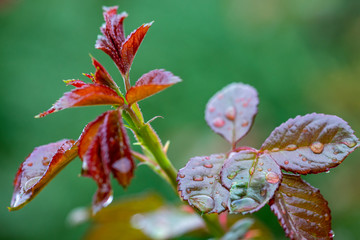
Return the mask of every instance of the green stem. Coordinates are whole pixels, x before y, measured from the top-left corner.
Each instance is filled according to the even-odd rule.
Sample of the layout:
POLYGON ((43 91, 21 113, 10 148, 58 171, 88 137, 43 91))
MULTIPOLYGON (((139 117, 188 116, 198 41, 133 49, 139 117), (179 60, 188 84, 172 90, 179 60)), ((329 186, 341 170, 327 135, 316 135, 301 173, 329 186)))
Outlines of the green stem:
MULTIPOLYGON (((141 121, 131 107, 127 107, 129 108, 125 108, 126 114, 123 115, 128 124, 133 126, 133 130, 135 133, 142 146, 147 148, 159 165, 160 167, 167 176, 170 183, 176 193, 177 193, 177 171, 168 158, 165 151, 160 139, 154 130, 149 123, 145 123, 141 121)), ((203 219, 208 229, 213 236, 219 238, 225 233, 220 224, 217 216, 215 217, 197 212, 203 219)))

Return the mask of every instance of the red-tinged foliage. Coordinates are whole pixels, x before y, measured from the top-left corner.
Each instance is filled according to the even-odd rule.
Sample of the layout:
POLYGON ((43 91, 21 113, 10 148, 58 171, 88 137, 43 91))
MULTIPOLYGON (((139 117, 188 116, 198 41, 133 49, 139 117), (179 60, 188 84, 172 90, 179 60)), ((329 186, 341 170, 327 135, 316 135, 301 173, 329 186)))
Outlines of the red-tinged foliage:
POLYGON ((285 174, 283 176, 283 180, 277 192, 274 197, 270 202, 270 205, 272 210, 278 218, 280 223, 284 229, 287 236, 292 239, 305 239, 309 240, 322 239, 333 239, 333 233, 331 229, 331 216, 327 201, 324 199, 319 190, 302 180, 300 176, 285 174))
POLYGON ((95 47, 102 50, 111 57, 119 69, 122 75, 126 76, 130 70, 133 60, 138 49, 143 39, 152 23, 145 24, 141 26, 133 32, 125 39, 123 24, 124 19, 127 17, 127 13, 124 12, 120 14, 117 14, 117 7, 111 7, 109 8, 104 8, 104 15, 105 23, 100 29, 103 35, 99 35, 96 43, 95 47))
POLYGON ((135 166, 131 153, 128 137, 124 126, 122 120, 121 111, 113 110, 115 111, 109 111, 106 115, 103 123, 99 131, 99 136, 101 143, 101 154, 102 160, 105 165, 112 172, 114 176, 123 187, 125 187, 129 185, 132 178, 135 166))
POLYGON ((128 91, 126 95, 127 100, 129 105, 146 98, 159 92, 181 81, 181 79, 175 76, 170 72, 162 70, 153 70, 145 74, 136 82, 135 86, 131 87, 128 91))
POLYGON ((223 89, 215 94, 209 101, 206 107, 205 118, 208 124, 213 131, 223 137, 235 147, 235 145, 240 139, 244 137, 251 128, 255 117, 257 113, 258 98, 256 90, 252 87, 248 85, 240 83, 234 83, 227 86, 223 89))
POLYGON ((84 87, 82 86, 87 85, 86 83, 80 80, 75 80, 76 79, 72 80, 64 80, 64 81, 68 87, 68 85, 71 85, 77 88, 84 87))
POLYGON ((264 143, 261 148, 262 152, 268 150, 268 154, 285 170, 303 174, 323 172, 337 166, 352 152, 358 147, 358 140, 353 131, 345 121, 336 116, 312 113, 304 116, 299 116, 284 123, 273 131, 269 137, 264 143))
POLYGON ((98 190, 94 196, 93 203, 93 212, 95 213, 110 203, 112 199, 112 191, 110 183, 110 173, 112 173, 122 186, 126 187, 129 184, 132 177, 135 166, 133 161, 126 131, 122 122, 120 110, 114 110, 112 111, 107 111, 92 122, 86 126, 79 140, 79 156, 83 161, 83 168, 82 170, 83 176, 89 177, 94 179, 98 186, 98 190))
POLYGON ((95 74, 92 76, 92 80, 94 83, 104 85, 109 87, 113 89, 113 90, 117 90, 118 88, 117 84, 114 81, 110 75, 107 71, 96 59, 92 57, 92 62, 96 70, 95 74))
POLYGON ((77 146, 75 145, 73 140, 67 140, 65 139, 60 141, 37 147, 34 150, 21 165, 16 175, 14 182, 14 192, 9 210, 17 210, 21 208, 33 199, 51 180, 61 170, 77 156, 77 146))
POLYGON ((95 84, 87 84, 83 86, 75 89, 70 92, 66 92, 63 97, 60 98, 49 110, 42 113, 35 117, 43 117, 51 113, 59 111, 67 108, 83 106, 100 105, 120 105, 120 106, 124 104, 124 100, 113 90, 103 85, 95 84))
POLYGON ((230 190, 230 194, 228 207, 231 213, 240 213, 245 214, 254 212, 260 210, 273 196, 281 181, 282 173, 279 166, 267 155, 259 155, 255 149, 251 151, 247 150, 236 153, 232 153, 223 166, 221 172, 221 179, 223 186, 230 190))
POLYGON ((179 170, 177 177, 178 184, 178 189, 183 199, 188 201, 190 205, 194 206, 204 213, 220 213, 226 210, 228 201, 229 191, 222 186, 219 175, 223 164, 226 158, 224 154, 214 154, 209 156, 197 157, 191 158, 185 167, 179 170))

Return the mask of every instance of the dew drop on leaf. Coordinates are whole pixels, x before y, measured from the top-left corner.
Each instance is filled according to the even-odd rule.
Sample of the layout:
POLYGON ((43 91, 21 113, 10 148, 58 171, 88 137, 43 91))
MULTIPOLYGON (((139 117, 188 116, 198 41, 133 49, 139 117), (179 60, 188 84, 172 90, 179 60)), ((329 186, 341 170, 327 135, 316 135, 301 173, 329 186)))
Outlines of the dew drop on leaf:
POLYGON ((285 150, 289 151, 293 151, 297 149, 297 146, 295 144, 291 144, 287 146, 286 146, 285 150))
POLYGON ((242 127, 246 127, 250 124, 249 123, 248 121, 244 121, 241 125, 242 127))
POLYGON ((180 178, 184 178, 186 176, 184 174, 180 174, 179 176, 180 178))
POLYGON ((255 168, 253 167, 252 166, 249 170, 249 174, 252 175, 254 174, 255 168))
POLYGON ((204 167, 207 168, 212 168, 213 166, 213 164, 209 163, 208 164, 204 164, 204 167))
POLYGON ((236 172, 232 172, 231 174, 226 177, 231 180, 234 179, 237 174, 236 172))
POLYGON ((235 108, 234 106, 230 106, 226 109, 225 114, 226 118, 230 120, 230 121, 234 121, 235 120, 236 112, 235 108))
POLYGON ((27 191, 35 185, 39 180, 40 178, 41 180, 42 176, 38 177, 35 177, 30 179, 26 182, 24 186, 24 190, 27 191))
POLYGON ((271 183, 272 184, 278 183, 280 178, 279 178, 278 174, 277 174, 273 172, 268 172, 270 173, 267 173, 265 177, 267 182, 271 183))
POLYGON ((256 208, 259 204, 255 200, 251 198, 246 197, 238 200, 236 200, 231 202, 230 207, 230 211, 234 213, 240 213, 247 212, 251 210, 256 208))
POLYGON ((283 164, 288 165, 289 163, 289 161, 287 160, 283 162, 285 163, 283 164))
POLYGON ((190 204, 194 206, 200 210, 202 212, 207 212, 211 211, 214 207, 214 200, 210 197, 206 195, 196 195, 189 198, 189 200, 190 204))
POLYGON ((317 142, 312 143, 310 147, 310 148, 314 153, 319 154, 323 152, 324 146, 321 142, 315 141, 317 142))
POLYGON ((219 118, 215 118, 213 122, 213 124, 214 126, 219 128, 224 126, 225 124, 225 122, 222 118, 218 117, 219 118))
POLYGON ((195 181, 203 181, 204 180, 202 176, 194 176, 193 179, 195 181))
POLYGON ((351 148, 355 147, 356 143, 355 141, 351 140, 347 141, 345 141, 344 144, 350 148, 351 148))

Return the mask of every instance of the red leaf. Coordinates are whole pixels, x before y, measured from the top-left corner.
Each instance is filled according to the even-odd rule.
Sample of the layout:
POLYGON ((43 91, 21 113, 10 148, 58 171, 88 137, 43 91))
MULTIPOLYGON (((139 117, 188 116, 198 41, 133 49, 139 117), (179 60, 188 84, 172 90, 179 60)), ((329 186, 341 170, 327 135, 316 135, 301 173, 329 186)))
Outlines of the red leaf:
POLYGON ((94 83, 95 83, 107 86, 115 90, 119 88, 118 87, 104 67, 94 58, 92 56, 92 61, 94 66, 96 70, 94 77, 92 78, 94 83))
POLYGON ((229 191, 222 186, 219 174, 226 157, 222 154, 214 154, 210 156, 197 157, 191 158, 185 167, 179 170, 177 177, 178 185, 179 190, 183 199, 188 201, 190 205, 194 206, 204 213, 220 213, 226 210, 228 201, 229 191))
POLYGON ((121 65, 119 66, 121 71, 123 75, 126 75, 130 70, 133 60, 140 45, 148 30, 152 24, 152 22, 148 23, 141 26, 130 34, 125 41, 122 46, 120 55, 121 59, 121 65))
POLYGON ((209 101, 206 107, 205 116, 206 121, 213 131, 223 137, 234 146, 239 140, 245 136, 252 126, 255 117, 257 113, 257 106, 259 101, 258 99, 256 90, 251 86, 240 83, 233 83, 216 93, 209 101))
POLYGON ((254 212, 260 210, 273 196, 281 181, 282 173, 278 165, 267 155, 259 155, 257 151, 254 149, 252 150, 246 150, 230 154, 229 159, 224 164, 221 171, 221 179, 223 186, 230 190, 230 194, 228 206, 230 213, 240 213, 245 214, 254 212))
POLYGON ((260 150, 266 152, 285 170, 303 174, 323 172, 338 165, 353 151, 359 146, 358 141, 353 131, 345 121, 336 116, 312 113, 304 116, 299 116, 284 123, 274 130, 264 143, 260 150))
POLYGON ((53 177, 77 156, 77 146, 75 145, 73 140, 67 140, 65 139, 60 141, 37 147, 26 159, 21 165, 16 175, 14 182, 14 192, 9 210, 17 210, 21 208, 33 199, 53 177))
POLYGON ((112 7, 103 9, 105 10, 104 15, 105 23, 100 29, 103 35, 99 35, 95 47, 98 49, 100 49, 110 56, 117 66, 123 76, 127 75, 131 67, 133 60, 138 49, 143 39, 152 23, 145 24, 141 26, 133 32, 125 39, 123 24, 124 19, 127 17, 127 13, 124 12, 120 14, 117 14, 117 7, 112 7))
POLYGON ((122 121, 121 111, 116 110, 112 111, 108 111, 105 117, 104 122, 101 127, 99 131, 99 136, 101 140, 101 154, 103 163, 108 167, 117 179, 120 184, 124 187, 128 186, 133 176, 134 168, 135 168, 133 158, 132 160, 131 150, 129 146, 129 142, 127 134, 122 121))
POLYGON ((166 88, 171 86, 181 81, 181 79, 175 76, 170 72, 162 70, 154 70, 145 74, 136 82, 135 86, 131 87, 126 94, 126 98, 129 104, 130 105, 136 102, 148 97, 161 91, 166 88))
POLYGON ((93 178, 98 185, 98 189, 93 198, 93 205, 92 209, 94 214, 102 208, 106 206, 111 203, 112 199, 112 192, 109 175, 109 171, 104 164, 101 157, 100 140, 98 132, 100 128, 104 121, 104 119, 108 112, 106 112, 90 123, 86 126, 79 140, 79 156, 83 161, 82 174, 83 176, 93 178))
POLYGON ((300 176, 287 174, 283 174, 283 179, 281 184, 273 199, 270 202, 271 209, 277 216, 288 237, 295 240, 300 240, 305 239, 309 240, 322 239, 333 239, 333 233, 331 229, 331 216, 327 201, 324 199, 319 190, 302 180, 300 176))
POLYGON ((35 117, 43 117, 51 113, 62 110, 67 108, 83 106, 100 105, 123 105, 124 101, 115 91, 103 85, 93 84, 87 84, 70 92, 66 92, 63 97, 60 98, 49 110, 42 113, 35 117))

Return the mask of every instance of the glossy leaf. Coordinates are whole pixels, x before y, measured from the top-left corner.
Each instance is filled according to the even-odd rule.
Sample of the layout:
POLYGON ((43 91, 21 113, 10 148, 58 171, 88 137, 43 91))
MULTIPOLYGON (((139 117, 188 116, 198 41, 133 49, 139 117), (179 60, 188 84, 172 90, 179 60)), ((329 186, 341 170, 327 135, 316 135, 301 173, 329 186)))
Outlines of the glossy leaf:
POLYGON ((227 86, 212 97, 209 101, 206 107, 205 116, 206 121, 213 131, 223 137, 234 146, 239 140, 245 136, 252 126, 255 117, 257 113, 258 98, 256 90, 252 87, 248 85, 240 83, 234 83, 227 86))
POLYGON ((92 62, 96 70, 96 71, 92 79, 93 79, 93 82, 99 84, 107 86, 113 89, 114 90, 118 89, 118 87, 110 75, 107 71, 96 59, 92 57, 92 62))
POLYGON ((210 213, 214 212, 219 213, 227 209, 227 200, 229 195, 229 191, 221 185, 219 174, 225 159, 225 155, 221 154, 214 154, 210 156, 197 157, 191 158, 185 167, 179 170, 177 178, 178 182, 178 189, 183 199, 188 201, 190 205, 194 206, 204 213, 210 213))
POLYGON ((92 209, 94 214, 104 207, 111 203, 112 199, 112 190, 110 180, 110 172, 106 166, 103 163, 101 156, 100 140, 98 132, 99 132, 99 129, 103 123, 107 112, 106 112, 90 123, 86 126, 79 140, 79 156, 83 161, 82 172, 82 176, 88 177, 93 179, 96 183, 98 185, 98 189, 93 198, 93 204, 92 209))
POLYGON ((123 24, 124 19, 127 17, 127 13, 124 12, 120 14, 117 14, 117 7, 111 7, 109 8, 104 8, 104 15, 105 23, 100 29, 103 35, 98 36, 98 38, 95 47, 102 50, 111 57, 119 69, 123 76, 127 75, 130 70, 133 60, 138 49, 143 39, 152 23, 145 24, 141 26, 133 32, 125 39, 123 24))
POLYGON ((122 46, 121 49, 120 55, 121 59, 121 64, 119 67, 122 74, 125 75, 129 73, 134 58, 139 47, 148 30, 151 26, 153 22, 145 24, 144 24, 134 31, 127 37, 122 46))
POLYGON ((320 193, 320 191, 309 184, 302 180, 300 176, 284 174, 283 179, 278 191, 270 202, 271 208, 278 218, 288 237, 292 239, 299 240, 305 239, 309 240, 322 239, 333 239, 333 233, 331 229, 331 219, 330 210, 327 202, 320 193))
POLYGON ((128 186, 133 176, 135 166, 132 156, 128 138, 127 133, 122 121, 121 111, 115 110, 113 111, 108 111, 104 119, 104 121, 100 129, 99 135, 101 143, 101 154, 102 160, 105 165, 113 174, 121 185, 124 187, 128 186))
POLYGON ((11 203, 10 211, 20 209, 34 198, 50 181, 59 172, 77 156, 77 148, 74 144, 74 140, 67 140, 65 139, 60 141, 37 147, 26 159, 21 165, 16 175, 14 182, 14 191, 11 203))
POLYGON ((51 113, 59 111, 67 108, 84 106, 99 105, 123 105, 124 101, 115 91, 103 85, 95 84, 87 84, 83 86, 75 89, 70 92, 66 92, 63 97, 60 98, 49 110, 42 113, 35 117, 43 117, 51 113))
POLYGON ((65 85, 71 85, 78 88, 85 86, 83 85, 87 85, 86 83, 80 80, 73 79, 71 80, 65 80, 63 81, 67 84, 65 85))
POLYGON ((336 116, 312 113, 304 116, 299 116, 284 123, 274 130, 261 147, 261 151, 265 151, 285 170, 303 174, 323 172, 338 165, 353 151, 359 146, 358 140, 353 131, 345 121, 336 116))
POLYGON ((259 155, 255 149, 253 150, 247 150, 236 153, 232 153, 229 158, 225 163, 221 171, 221 179, 223 186, 230 190, 230 194, 228 203, 228 207, 231 213, 241 213, 243 214, 255 212, 262 208, 273 196, 281 181, 282 172, 277 164, 267 155, 259 155))
POLYGON ((162 70, 153 70, 145 74, 136 82, 135 86, 131 87, 126 94, 126 98, 129 104, 130 105, 136 102, 148 97, 161 91, 181 81, 181 79, 175 76, 170 72, 162 70))

